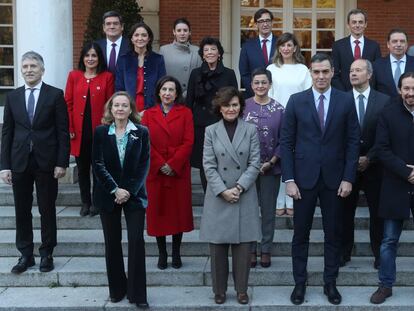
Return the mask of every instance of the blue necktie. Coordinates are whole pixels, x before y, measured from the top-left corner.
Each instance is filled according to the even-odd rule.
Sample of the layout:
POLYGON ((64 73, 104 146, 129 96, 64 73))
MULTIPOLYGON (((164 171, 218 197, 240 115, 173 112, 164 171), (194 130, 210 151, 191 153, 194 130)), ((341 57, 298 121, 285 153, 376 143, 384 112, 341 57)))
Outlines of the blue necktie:
POLYGON ((28 102, 27 111, 30 122, 32 125, 34 114, 34 108, 35 102, 34 93, 35 89, 33 88, 30 89, 30 94, 28 98, 28 102))
POLYGON ((325 99, 324 95, 320 95, 319 99, 318 110, 318 114, 320 125, 322 132, 324 131, 324 97, 325 99))
POLYGON ((398 82, 401 75, 401 72, 400 63, 403 61, 399 60, 398 61, 394 61, 396 62, 396 66, 397 66, 394 74, 394 78, 395 84, 398 90, 398 82))

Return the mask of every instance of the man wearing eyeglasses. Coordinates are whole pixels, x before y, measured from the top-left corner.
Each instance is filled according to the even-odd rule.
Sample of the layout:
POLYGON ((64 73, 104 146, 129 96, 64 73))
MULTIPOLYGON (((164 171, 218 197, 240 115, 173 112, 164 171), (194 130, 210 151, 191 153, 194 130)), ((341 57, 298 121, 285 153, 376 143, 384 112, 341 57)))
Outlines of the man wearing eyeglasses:
POLYGON ((241 84, 244 89, 245 87, 245 98, 251 98, 254 94, 251 88, 251 74, 254 69, 261 67, 265 68, 272 63, 272 60, 275 49, 277 37, 272 35, 272 25, 273 15, 268 9, 260 8, 254 15, 254 20, 257 26, 259 37, 249 40, 243 44, 240 54, 239 63, 239 68, 241 79, 241 84))

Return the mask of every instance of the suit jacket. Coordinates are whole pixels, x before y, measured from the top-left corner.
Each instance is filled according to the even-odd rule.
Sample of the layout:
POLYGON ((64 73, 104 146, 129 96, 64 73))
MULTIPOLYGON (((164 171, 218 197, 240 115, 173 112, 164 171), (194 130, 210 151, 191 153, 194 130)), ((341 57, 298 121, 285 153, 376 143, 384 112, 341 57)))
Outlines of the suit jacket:
MULTIPOLYGON (((352 86, 350 82, 349 75, 350 66, 354 60, 354 57, 352 51, 352 47, 350 41, 350 36, 341 39, 334 42, 332 49, 332 55, 334 66, 335 71, 334 76, 332 80, 332 85, 336 88, 341 90, 346 91, 352 90, 352 86)), ((381 53, 379 44, 375 41, 371 40, 364 36, 364 47, 362 53, 362 58, 373 62, 377 59, 381 57, 381 53)))
POLYGON ((255 126, 244 121, 240 117, 232 142, 229 138, 222 120, 206 128, 203 157, 203 165, 207 180, 207 186, 200 229, 200 239, 214 243, 240 243, 260 240, 261 232, 258 202, 255 181, 258 175, 260 166, 260 147, 257 132, 255 126), (235 187, 237 182, 245 190, 237 203, 228 203, 219 194, 229 188, 235 187))
POLYGON ((266 64, 263 54, 261 43, 259 37, 246 41, 243 45, 241 49, 239 61, 239 68, 241 79, 241 86, 246 89, 246 94, 245 98, 249 98, 255 95, 254 94, 251 88, 251 75, 253 70, 260 67, 266 68, 270 63, 271 65, 271 60, 275 52, 277 37, 273 35, 269 60, 269 63, 266 64))
MULTIPOLYGON (((129 41, 126 37, 122 37, 121 43, 117 60, 116 64, 118 61, 120 56, 127 54, 131 49, 130 46, 129 41)), ((104 38, 97 41, 95 42, 101 47, 105 60, 105 61, 108 66, 108 59, 109 55, 107 55, 107 40, 108 39, 104 38)))
POLYGON ((353 99, 350 94, 332 88, 329 106, 323 132, 320 127, 312 89, 311 88, 302 92, 294 94, 290 97, 286 108, 282 126, 281 139, 282 177, 284 181, 293 179, 300 188, 313 189, 321 175, 328 189, 337 189, 342 180, 350 182, 355 182, 359 151, 360 129, 353 99))
POLYGON ((48 85, 43 82, 40 91, 32 125, 27 114, 25 95, 25 86, 20 87, 6 95, 4 114, 4 120, 2 132, 1 151, 1 170, 10 169, 14 172, 22 172, 27 168, 31 145, 33 154, 40 169, 46 172, 52 172, 56 166, 61 167, 68 167, 69 161, 69 154, 70 148, 68 126, 68 116, 65 102, 62 90, 48 85))
POLYGON ((378 156, 383 166, 383 175, 381 193, 380 192, 379 216, 386 219, 408 219, 410 216, 410 210, 412 197, 414 190, 414 186, 408 182, 408 177, 413 170, 405 165, 410 164, 414 164, 414 128, 413 117, 403 104, 400 98, 400 100, 384 108, 379 119, 376 136, 376 145, 378 156))
POLYGON ((99 208, 111 212, 116 206, 114 201, 115 195, 110 193, 117 187, 127 190, 130 194, 130 198, 125 204, 125 208, 147 208, 147 196, 145 186, 145 182, 149 167, 149 161, 150 157, 149 150, 149 135, 146 127, 139 125, 134 125, 138 128, 129 132, 126 148, 124 162, 122 167, 119 157, 115 135, 108 135, 109 125, 102 125, 97 127, 94 134, 92 164, 93 170, 97 181, 95 187, 93 195, 94 204, 99 208))
POLYGON ((75 156, 79 156, 81 147, 83 125, 85 108, 88 91, 90 95, 91 117, 92 130, 96 129, 96 126, 100 125, 104 110, 104 106, 106 102, 112 95, 114 91, 114 80, 113 76, 110 72, 105 71, 90 79, 86 79, 83 71, 77 70, 69 72, 65 92, 65 96, 69 117, 69 133, 75 133, 75 137, 71 141, 71 154, 75 156))
MULTIPOLYGON (((145 56, 144 65, 144 108, 147 109, 153 106, 155 102, 155 89, 157 81, 162 77, 166 75, 165 65, 163 56, 154 52, 150 52, 145 56)), ((136 99, 137 74, 138 66, 138 59, 135 53, 131 51, 126 54, 118 58, 115 82, 115 91, 127 91, 132 98, 136 99)))
MULTIPOLYGON (((373 84, 375 89, 380 92, 386 94, 392 98, 392 99, 396 99, 399 95, 396 86, 395 86, 393 74, 391 66, 390 57, 388 54, 387 56, 377 59, 373 65, 374 71, 373 84)), ((405 70, 404 72, 414 71, 414 57, 407 55, 405 70)))

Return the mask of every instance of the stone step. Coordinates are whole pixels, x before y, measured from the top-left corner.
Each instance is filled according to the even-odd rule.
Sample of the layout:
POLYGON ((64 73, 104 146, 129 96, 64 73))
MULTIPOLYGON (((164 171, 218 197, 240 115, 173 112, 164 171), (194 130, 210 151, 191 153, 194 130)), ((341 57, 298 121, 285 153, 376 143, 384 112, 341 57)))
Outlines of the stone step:
MULTIPOLYGON (((53 253, 57 256, 103 256, 104 252, 104 242, 102 230, 58 230, 58 244, 53 253)), ((199 231, 195 230, 184 234, 182 249, 183 256, 208 256, 209 252, 208 243, 199 240, 199 231)), ((291 256, 291 248, 292 230, 276 230, 274 240, 274 245, 272 254, 275 256, 291 256)), ((5 257, 18 255, 15 245, 15 230, 0 230, 0 256, 5 257)), ((369 243, 369 235, 367 230, 355 230, 355 240, 354 256, 370 256, 372 255, 369 243)), ((398 255, 410 257, 414 255, 414 249, 412 246, 414 242, 414 231, 403 231, 401 237, 398 250, 398 255)), ((323 252, 323 230, 312 230, 310 237, 310 241, 309 256, 322 256, 323 252)), ((158 255, 155 237, 150 237, 145 235, 147 255, 152 256, 158 255)), ((40 236, 39 230, 34 230, 35 253, 39 247, 40 236)), ((127 254, 126 235, 126 231, 123 231, 123 246, 124 254, 127 254)), ((168 239, 168 247, 171 248, 170 237, 168 239)))
MULTIPOLYGON (((79 214, 80 207, 76 206, 57 206, 57 223, 58 229, 101 229, 101 222, 99 216, 93 217, 80 217, 79 214)), ((15 217, 14 206, 2 206, 0 209, 0 229, 15 229, 15 217)), ((355 223, 355 229, 368 229, 369 225, 369 212, 367 207, 359 207, 356 212, 355 223)), ((293 229, 293 218, 288 216, 277 216, 275 226, 276 229, 293 229)), ((194 206, 193 208, 194 222, 194 227, 199 230, 202 212, 202 206, 194 206)), ((322 221, 320 209, 318 207, 315 212, 314 222, 312 228, 315 229, 322 229, 322 221)), ((32 210, 33 216, 33 225, 35 229, 40 229, 40 215, 36 206, 32 210)), ((404 227, 405 230, 414 230, 414 224, 412 220, 405 222, 404 227)), ((127 228, 125 222, 123 219, 123 228, 127 228)))
MULTIPOLYGON (((55 269, 48 273, 41 273, 38 269, 39 257, 36 258, 38 264, 19 275, 10 274, 11 267, 17 262, 17 257, 5 257, 0 260, 0 287, 9 287, 76 286, 107 286, 107 278, 104 257, 54 257, 55 269)), ((166 270, 159 270, 156 266, 158 257, 151 257, 146 258, 147 268, 147 282, 149 286, 207 286, 211 286, 211 276, 210 261, 208 257, 183 257, 183 268, 174 270, 170 265, 166 270)), ((265 269, 259 266, 250 270, 249 285, 254 286, 293 286, 292 266, 291 257, 273 257, 271 267, 265 269)), ((376 286, 378 282, 378 272, 372 267, 373 259, 369 257, 354 257, 346 266, 340 269, 337 284, 343 286, 376 286)), ((414 257, 397 257, 397 277, 396 286, 414 286, 414 257)), ((310 257, 308 263, 308 285, 323 286, 323 257, 310 257)), ((233 284, 231 276, 228 284, 233 284)), ((127 261, 125 257, 125 265, 127 268, 127 261)))
MULTIPOLYGON (((213 310, 262 311, 278 310, 287 311, 293 310, 318 311, 340 310, 367 311, 389 310, 396 311, 412 311, 414 303, 413 287, 394 287, 392 296, 382 305, 378 306, 369 303, 369 298, 377 287, 360 287, 354 286, 337 288, 343 296, 342 304, 338 306, 331 305, 323 294, 323 290, 320 286, 307 288, 304 304, 299 307, 291 304, 289 298, 292 290, 292 286, 268 287, 255 286, 248 289, 250 300, 249 305, 239 305, 236 300, 236 293, 230 286, 227 295, 227 300, 224 305, 219 306, 214 303, 211 287, 206 286, 198 287, 186 287, 148 287, 148 301, 152 310, 197 311, 213 310)), ((108 289, 104 287, 37 287, 31 288, 19 287, 11 287, 7 288, 0 288, 0 310, 18 310, 22 311, 45 310, 87 310, 91 311, 114 310, 137 310, 135 306, 130 304, 127 299, 115 304, 108 301, 108 289)))

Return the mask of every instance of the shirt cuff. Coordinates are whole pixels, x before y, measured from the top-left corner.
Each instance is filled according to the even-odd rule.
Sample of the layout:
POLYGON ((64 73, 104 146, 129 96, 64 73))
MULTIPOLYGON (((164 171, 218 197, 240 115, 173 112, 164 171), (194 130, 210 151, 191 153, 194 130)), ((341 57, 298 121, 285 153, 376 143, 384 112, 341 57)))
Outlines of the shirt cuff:
POLYGON ((0 173, 0 174, 8 172, 12 172, 11 171, 10 169, 3 169, 5 170, 1 170, 0 173))
POLYGON ((293 182, 294 182, 294 179, 291 179, 284 181, 284 183, 293 182))
POLYGON ((113 189, 110 193, 113 194, 118 190, 118 187, 117 187, 113 189))

